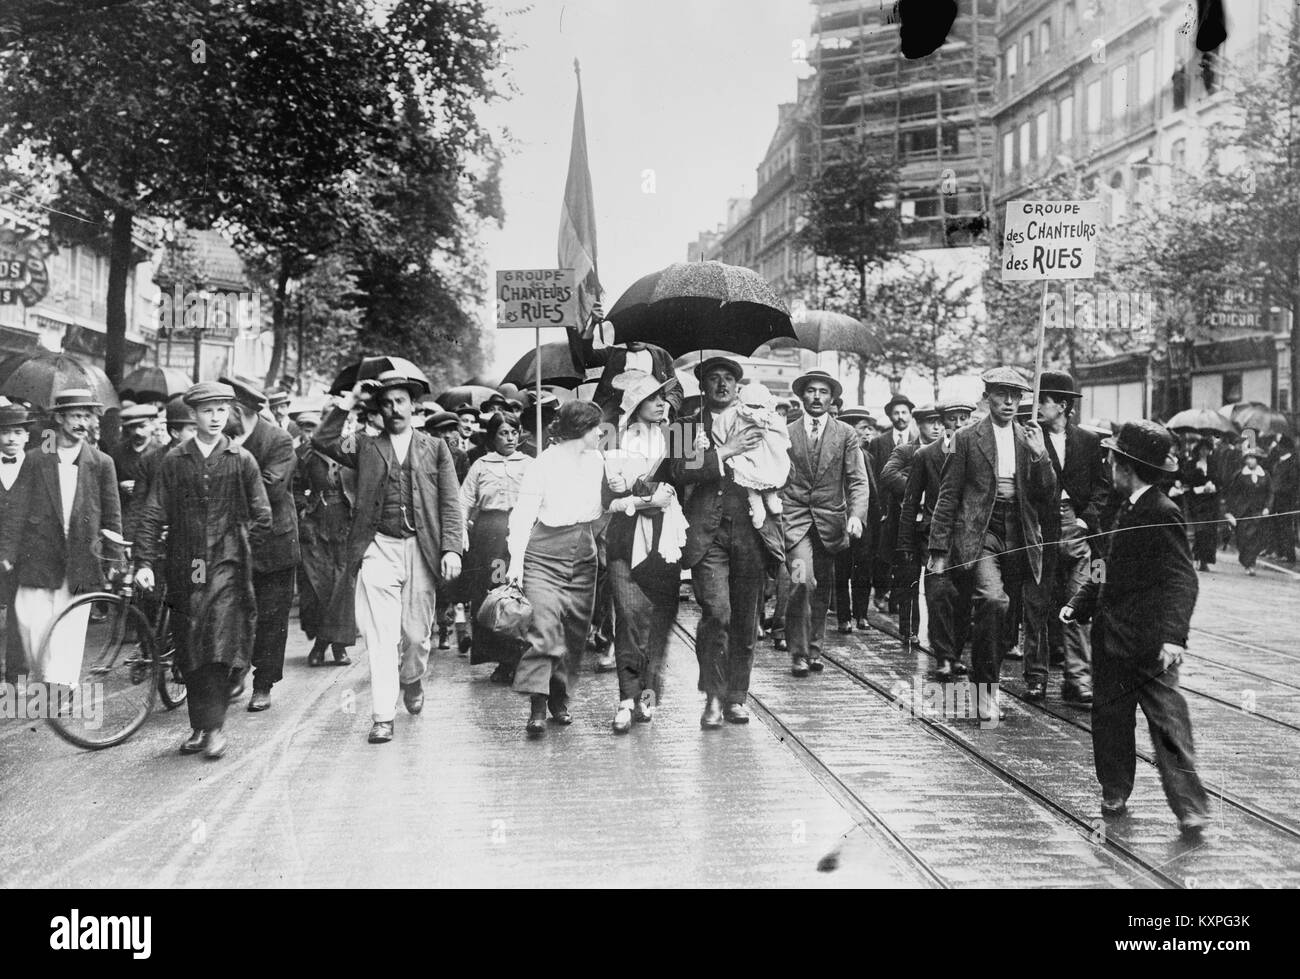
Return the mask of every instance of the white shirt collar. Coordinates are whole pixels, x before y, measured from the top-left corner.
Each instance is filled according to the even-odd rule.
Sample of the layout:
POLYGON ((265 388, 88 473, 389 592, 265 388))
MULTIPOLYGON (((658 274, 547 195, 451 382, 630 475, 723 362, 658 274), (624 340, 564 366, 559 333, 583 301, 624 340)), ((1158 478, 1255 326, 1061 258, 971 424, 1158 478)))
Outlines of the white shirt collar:
POLYGON ((82 443, 78 442, 75 446, 69 447, 57 446, 57 451, 61 463, 69 465, 73 464, 77 458, 81 450, 82 443))
POLYGON ((1151 485, 1149 484, 1143 486, 1129 495, 1129 499, 1130 505, 1135 505, 1139 498, 1147 491, 1151 489, 1151 485))
POLYGON ((197 449, 205 459, 209 458, 212 453, 220 443, 219 438, 211 443, 206 443, 196 437, 193 440, 197 449))
POLYGON ((388 437, 394 449, 395 455, 399 464, 405 464, 412 440, 413 436, 413 431, 409 426, 402 434, 394 434, 390 433, 388 437))

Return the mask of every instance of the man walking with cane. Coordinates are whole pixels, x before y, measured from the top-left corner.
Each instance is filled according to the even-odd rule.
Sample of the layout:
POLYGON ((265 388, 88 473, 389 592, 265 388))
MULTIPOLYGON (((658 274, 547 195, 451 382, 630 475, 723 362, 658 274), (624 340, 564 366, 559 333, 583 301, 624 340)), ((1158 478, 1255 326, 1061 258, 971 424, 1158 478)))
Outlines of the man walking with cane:
POLYGON ((414 398, 424 393, 422 381, 390 370, 338 398, 337 404, 311 441, 323 454, 357 471, 356 505, 347 545, 347 575, 355 581, 356 624, 365 640, 372 684, 372 727, 367 740, 375 744, 392 741, 398 687, 408 713, 419 714, 424 704, 422 681, 428 663, 437 606, 436 586, 459 577, 464 537, 458 483, 450 451, 443 440, 410 427, 414 398), (342 437, 343 425, 366 384, 373 384, 385 428, 381 435, 342 437))

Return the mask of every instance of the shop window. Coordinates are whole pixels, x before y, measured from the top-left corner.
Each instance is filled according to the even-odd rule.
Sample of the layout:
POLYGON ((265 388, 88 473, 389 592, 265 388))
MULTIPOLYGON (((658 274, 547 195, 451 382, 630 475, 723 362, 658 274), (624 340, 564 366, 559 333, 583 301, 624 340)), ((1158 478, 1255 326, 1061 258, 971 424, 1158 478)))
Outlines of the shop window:
POLYGON ((1243 383, 1242 372, 1226 372, 1222 377, 1222 404, 1230 404, 1242 401, 1243 383))

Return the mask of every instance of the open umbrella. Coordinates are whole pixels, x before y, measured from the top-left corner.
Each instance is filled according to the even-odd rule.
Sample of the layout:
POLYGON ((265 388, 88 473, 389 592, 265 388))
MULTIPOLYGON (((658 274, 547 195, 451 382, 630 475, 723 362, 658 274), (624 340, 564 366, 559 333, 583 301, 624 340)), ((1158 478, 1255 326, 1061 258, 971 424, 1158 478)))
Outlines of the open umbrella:
POLYGON ((713 262, 676 263, 638 280, 619 298, 606 317, 615 324, 615 343, 641 341, 662 347, 675 357, 705 347, 717 348, 748 356, 759 346, 779 337, 795 338, 788 307, 765 280, 750 269, 713 262))
POLYGON ((138 401, 147 401, 166 400, 176 394, 184 393, 193 383, 189 374, 179 368, 156 366, 138 367, 125 377, 119 390, 122 397, 138 401))
POLYGON ((68 354, 46 352, 33 355, 16 354, 0 362, 0 394, 15 400, 22 400, 46 410, 52 402, 54 393, 67 388, 89 389, 96 400, 104 404, 106 408, 118 408, 120 404, 118 397, 106 375, 100 368, 83 362, 68 354))
POLYGON ((412 362, 404 358, 392 356, 363 357, 359 361, 344 368, 337 376, 329 388, 329 394, 339 394, 351 390, 359 381, 374 379, 386 371, 395 370, 423 384, 426 394, 432 390, 423 371, 412 362))
POLYGON ((449 410, 462 404, 469 403, 477 407, 497 392, 493 388, 477 385, 462 385, 448 389, 438 394, 435 400, 444 408, 449 410))
POLYGON ((1226 405, 1219 409, 1219 413, 1227 418, 1240 429, 1254 429, 1259 435, 1272 434, 1291 434, 1291 427, 1285 415, 1272 409, 1263 403, 1249 401, 1226 405))
POLYGON ((802 310, 795 313, 792 321, 796 339, 779 338, 771 342, 770 348, 798 347, 818 352, 833 351, 883 357, 885 352, 883 345, 872 329, 856 318, 837 312, 822 310, 802 310))
MULTIPOLYGON (((541 383, 544 387, 551 386, 573 389, 583 382, 586 372, 575 365, 567 342, 552 342, 541 345, 541 383)), ((511 383, 521 388, 531 388, 536 384, 537 370, 537 351, 531 349, 510 369, 502 380, 502 384, 511 383)))
POLYGON ((1203 432, 1215 432, 1231 434, 1235 434, 1235 428, 1230 420, 1219 412, 1208 409, 1189 409, 1177 413, 1166 422, 1166 427, 1172 430, 1188 429, 1203 432))

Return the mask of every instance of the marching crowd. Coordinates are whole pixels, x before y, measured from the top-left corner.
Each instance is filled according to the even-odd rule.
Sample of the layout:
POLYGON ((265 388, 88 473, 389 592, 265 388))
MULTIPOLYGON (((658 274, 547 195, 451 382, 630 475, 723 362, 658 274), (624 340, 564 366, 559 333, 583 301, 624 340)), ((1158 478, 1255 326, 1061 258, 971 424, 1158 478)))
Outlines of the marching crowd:
POLYGON ((1090 709, 1103 815, 1121 816, 1134 781, 1134 711, 1145 711, 1167 796, 1184 832, 1198 833, 1208 815, 1177 675, 1199 586, 1229 532, 1249 573, 1263 550, 1292 563, 1300 470, 1289 435, 1261 444, 1139 421, 1098 429, 1077 421, 1078 392, 1068 373, 1043 371, 1038 405, 1028 403, 1034 382, 1010 366, 985 371, 983 401, 916 405, 898 394, 886 405, 883 431, 864 408, 843 407, 841 383, 819 369, 798 377, 788 403, 752 381, 734 359, 716 355, 695 366, 701 396, 685 400, 670 356, 642 343, 597 350, 573 337, 574 358, 603 370, 593 401, 503 395, 441 408, 423 378, 389 370, 333 398, 326 411, 290 410, 289 397, 232 377, 196 384, 182 395, 123 407, 120 440, 108 453, 95 446, 100 405, 87 390, 56 391, 36 445, 37 406, 0 404, 0 541, 7 675, 75 685, 79 659, 38 638, 71 595, 104 585, 95 546, 106 529, 133 540, 137 586, 168 605, 193 730, 179 750, 216 759, 226 751, 225 712, 251 686, 248 711, 268 710, 282 675, 296 580, 300 625, 312 642, 306 665, 350 664, 349 648, 363 637, 371 680, 372 744, 393 739, 397 703, 419 714, 429 656, 455 633, 459 651, 528 698, 527 735, 572 722, 569 706, 584 651, 618 675, 613 732, 651 722, 662 697, 663 663, 685 570, 701 614, 696 639, 704 729, 749 722, 746 699, 759 637, 788 653, 794 677, 819 674, 830 608, 842 633, 872 629, 867 610, 898 617, 900 635, 932 656, 935 678, 969 677, 981 720, 1000 716, 996 689, 1005 659, 1021 661, 1028 699, 1042 699, 1058 665, 1064 701, 1090 709), (479 611, 513 592, 532 607, 526 632, 493 631, 479 611), (540 408, 546 435, 539 446, 532 421, 540 408))

